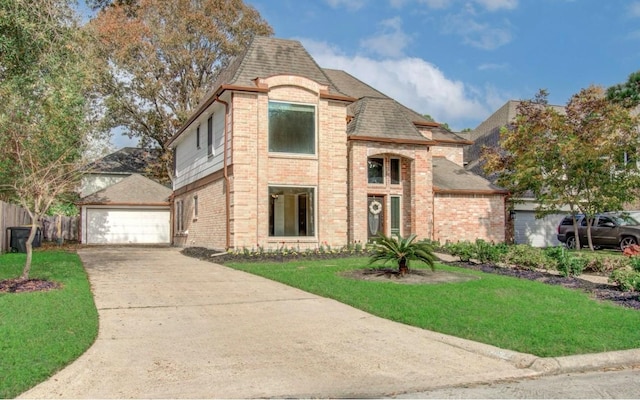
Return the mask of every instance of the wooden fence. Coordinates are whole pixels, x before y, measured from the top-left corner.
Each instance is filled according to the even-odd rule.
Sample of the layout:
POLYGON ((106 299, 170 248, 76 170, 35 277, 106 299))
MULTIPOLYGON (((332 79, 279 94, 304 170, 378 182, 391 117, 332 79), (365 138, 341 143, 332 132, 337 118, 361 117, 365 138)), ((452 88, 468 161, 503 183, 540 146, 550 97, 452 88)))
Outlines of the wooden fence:
MULTIPOLYGON (((40 221, 40 225, 42 232, 44 241, 57 241, 60 237, 66 241, 79 241, 79 229, 80 217, 54 216, 46 216, 40 221)), ((0 252, 6 252, 9 250, 10 232, 7 228, 17 226, 31 225, 31 219, 27 211, 19 206, 0 201, 0 252)))

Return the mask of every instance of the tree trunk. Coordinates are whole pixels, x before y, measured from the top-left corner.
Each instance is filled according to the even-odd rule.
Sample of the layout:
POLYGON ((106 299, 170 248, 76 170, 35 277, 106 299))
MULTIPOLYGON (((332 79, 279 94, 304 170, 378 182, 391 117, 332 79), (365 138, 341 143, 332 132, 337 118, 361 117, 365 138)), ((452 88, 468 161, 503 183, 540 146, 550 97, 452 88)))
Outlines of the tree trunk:
POLYGON ((401 276, 405 276, 409 271, 409 270, 406 259, 403 258, 399 260, 398 265, 399 269, 399 273, 401 276))
POLYGON ((30 272, 32 260, 33 252, 33 247, 32 245, 38 229, 37 219, 33 218, 33 220, 30 233, 25 244, 26 250, 26 259, 22 274, 19 280, 28 280, 30 272))

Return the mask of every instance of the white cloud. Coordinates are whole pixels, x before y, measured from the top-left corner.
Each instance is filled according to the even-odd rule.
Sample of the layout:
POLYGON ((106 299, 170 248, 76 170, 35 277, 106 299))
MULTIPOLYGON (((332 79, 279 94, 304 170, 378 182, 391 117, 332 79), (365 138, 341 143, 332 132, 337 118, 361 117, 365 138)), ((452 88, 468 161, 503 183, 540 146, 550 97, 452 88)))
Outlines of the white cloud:
POLYGON ((403 55, 404 50, 411 40, 409 36, 402 31, 402 21, 400 17, 395 17, 381 22, 382 30, 380 33, 374 36, 360 41, 360 45, 364 48, 373 53, 385 57, 399 57, 403 55))
POLYGON ((463 42, 477 48, 488 50, 492 50, 511 42, 512 38, 510 22, 504 21, 500 27, 494 20, 492 23, 484 22, 479 22, 473 18, 472 11, 466 10, 456 15, 451 15, 446 18, 446 24, 445 33, 456 34, 463 38, 463 42))
POLYGON ((329 6, 335 9, 344 7, 346 9, 350 11, 356 11, 362 8, 366 4, 366 0, 325 0, 329 6))
POLYGON ((422 59, 409 57, 394 59, 375 60, 366 56, 354 55, 346 55, 337 48, 326 43, 305 39, 299 39, 321 67, 343 70, 347 72, 406 106, 422 114, 429 114, 439 121, 448 123, 454 129, 473 127, 496 109, 496 90, 488 92, 484 89, 472 88, 459 81, 448 79, 438 67, 422 59), (490 105, 485 99, 488 94, 492 100, 490 105))
POLYGON ((501 9, 505 9, 510 10, 517 8, 518 4, 518 0, 473 0, 478 4, 482 6, 489 11, 496 11, 501 9))

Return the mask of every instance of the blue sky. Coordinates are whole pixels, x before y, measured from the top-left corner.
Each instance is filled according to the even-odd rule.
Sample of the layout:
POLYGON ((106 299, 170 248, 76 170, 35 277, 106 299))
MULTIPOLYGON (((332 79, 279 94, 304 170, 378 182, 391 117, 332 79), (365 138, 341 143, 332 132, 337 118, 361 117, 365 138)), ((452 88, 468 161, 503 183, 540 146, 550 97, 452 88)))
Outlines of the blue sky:
POLYGON ((571 95, 592 84, 606 87, 625 81, 630 73, 640 69, 640 0, 327 0, 244 0, 255 7, 273 28, 276 37, 300 40, 320 66, 344 70, 418 112, 430 115, 440 122, 447 122, 453 130, 475 127, 510 99, 530 99, 542 88, 548 89, 551 104, 565 105, 571 95))
POLYGON ((253 5, 274 29, 276 37, 300 40, 320 66, 344 70, 420 113, 429 114, 440 122, 447 122, 455 130, 474 128, 508 100, 532 98, 542 87, 550 92, 549 101, 554 104, 566 104, 571 95, 590 85, 608 86, 625 81, 630 73, 640 69, 640 1, 608 0, 244 0, 253 5))

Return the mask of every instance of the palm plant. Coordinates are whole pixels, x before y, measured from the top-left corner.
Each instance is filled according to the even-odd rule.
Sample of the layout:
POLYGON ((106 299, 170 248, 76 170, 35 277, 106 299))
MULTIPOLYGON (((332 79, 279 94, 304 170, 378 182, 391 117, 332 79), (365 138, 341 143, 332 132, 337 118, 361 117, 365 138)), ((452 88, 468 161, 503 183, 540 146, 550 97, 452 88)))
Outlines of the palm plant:
POLYGON ((374 243, 373 252, 370 258, 369 264, 381 261, 385 263, 390 262, 395 262, 398 266, 398 272, 401 276, 407 274, 409 270, 409 261, 414 260, 421 261, 427 264, 433 270, 435 270, 435 262, 436 258, 430 245, 425 242, 414 242, 417 235, 413 234, 406 238, 399 237, 397 238, 385 236, 384 234, 379 234, 374 243))

